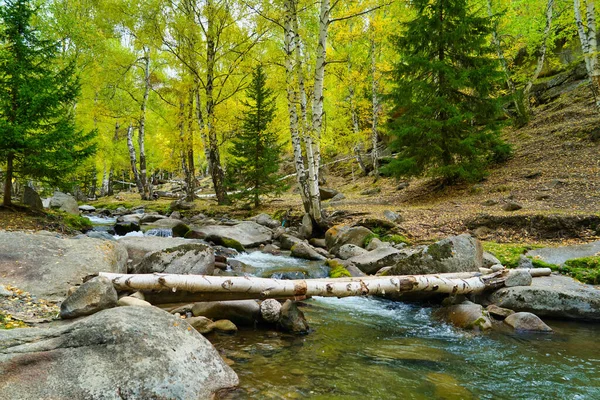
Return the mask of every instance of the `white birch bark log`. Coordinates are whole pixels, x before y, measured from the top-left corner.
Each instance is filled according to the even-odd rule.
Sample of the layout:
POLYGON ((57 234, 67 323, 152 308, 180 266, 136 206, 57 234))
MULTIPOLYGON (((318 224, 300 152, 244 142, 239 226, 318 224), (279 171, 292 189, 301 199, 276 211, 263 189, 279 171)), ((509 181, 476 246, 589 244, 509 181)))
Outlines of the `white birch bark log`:
POLYGON ((115 288, 120 291, 160 292, 152 296, 154 302, 173 303, 184 299, 188 301, 280 298, 319 296, 328 297, 340 297, 394 294, 409 292, 434 292, 444 294, 473 294, 502 287, 509 274, 509 270, 486 275, 467 277, 463 275, 422 275, 352 278, 346 279, 284 280, 250 277, 230 277, 195 275, 155 274, 139 274, 135 275, 108 273, 98 274, 111 280, 115 288))

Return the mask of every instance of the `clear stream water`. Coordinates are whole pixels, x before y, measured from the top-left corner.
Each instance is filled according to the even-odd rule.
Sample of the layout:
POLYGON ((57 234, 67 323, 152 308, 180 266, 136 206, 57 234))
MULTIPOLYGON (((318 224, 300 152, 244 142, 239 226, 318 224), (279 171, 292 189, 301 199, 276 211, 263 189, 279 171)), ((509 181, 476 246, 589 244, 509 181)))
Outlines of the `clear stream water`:
MULTIPOLYGON (((232 367, 240 377, 240 388, 220 397, 224 399, 396 399, 600 399, 600 325, 547 320, 548 324, 556 331, 552 334, 520 334, 495 332, 478 334, 459 330, 431 318, 432 308, 377 299, 356 297, 342 299, 318 298, 310 299, 302 309, 313 331, 306 336, 295 336, 273 331, 242 329, 235 335, 214 334, 208 337, 222 353, 235 362, 232 367)), ((298 260, 254 253, 240 256, 240 260, 257 268, 266 270, 301 264, 298 260)))

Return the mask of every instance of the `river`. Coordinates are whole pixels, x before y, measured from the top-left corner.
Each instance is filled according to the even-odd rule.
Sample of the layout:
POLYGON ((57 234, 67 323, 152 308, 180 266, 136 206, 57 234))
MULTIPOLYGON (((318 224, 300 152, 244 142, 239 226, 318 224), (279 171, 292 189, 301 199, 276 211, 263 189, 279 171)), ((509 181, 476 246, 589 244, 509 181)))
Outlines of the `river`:
MULTIPOLYGON (((417 399, 600 399, 600 332, 599 325, 549 320, 545 321, 555 330, 554 334, 520 334, 496 332, 481 334, 462 331, 431 318, 432 308, 377 299, 356 297, 343 299, 317 298, 306 301, 302 308, 313 331, 306 336, 295 336, 273 331, 258 331, 242 328, 236 335, 213 334, 208 337, 220 351, 236 363, 232 366, 240 378, 240 388, 220 398, 226 399, 390 399, 394 398, 417 399)), ((281 260, 258 253, 240 256, 245 262, 259 268, 273 269, 281 260)))

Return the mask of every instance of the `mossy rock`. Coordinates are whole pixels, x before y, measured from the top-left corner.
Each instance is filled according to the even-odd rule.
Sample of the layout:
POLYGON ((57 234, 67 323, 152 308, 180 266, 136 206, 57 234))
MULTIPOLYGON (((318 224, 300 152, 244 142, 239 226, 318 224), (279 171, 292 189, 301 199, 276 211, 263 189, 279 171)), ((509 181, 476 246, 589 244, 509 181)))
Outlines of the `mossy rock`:
POLYGON ((70 214, 64 214, 63 219, 65 225, 72 229, 82 231, 84 232, 92 229, 93 226, 90 220, 86 217, 79 216, 70 214))
POLYGON ((563 266, 558 268, 559 272, 566 274, 584 283, 596 285, 600 283, 600 257, 594 256, 590 257, 587 257, 575 259, 567 260, 563 266))
POLYGON ((329 275, 330 278, 338 278, 349 277, 353 276, 350 273, 342 263, 337 260, 333 259, 330 259, 326 261, 326 265, 330 268, 329 275))
POLYGON ((189 226, 185 224, 182 222, 183 223, 179 223, 172 228, 173 237, 183 237, 185 238, 187 233, 191 231, 190 230, 189 226))
POLYGON ((206 237, 206 241, 209 241, 221 246, 234 249, 240 252, 244 252, 245 250, 244 246, 238 241, 234 239, 216 235, 209 235, 206 237))

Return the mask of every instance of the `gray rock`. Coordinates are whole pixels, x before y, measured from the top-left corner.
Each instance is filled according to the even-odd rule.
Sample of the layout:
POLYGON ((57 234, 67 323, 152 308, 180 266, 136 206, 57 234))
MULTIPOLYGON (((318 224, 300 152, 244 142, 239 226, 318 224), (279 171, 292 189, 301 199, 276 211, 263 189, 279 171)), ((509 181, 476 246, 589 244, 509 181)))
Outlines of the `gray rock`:
POLYGON ((332 199, 339 193, 337 190, 328 188, 320 187, 319 186, 320 197, 322 201, 332 199))
POLYGON ((140 227, 138 223, 136 222, 131 221, 129 222, 119 222, 115 224, 114 228, 115 234, 120 236, 124 236, 128 233, 132 232, 136 232, 140 231, 140 227))
POLYGON ((380 269, 386 266, 390 266, 395 264, 397 260, 404 256, 401 251, 392 247, 379 247, 379 248, 364 254, 349 259, 358 269, 367 274, 374 274, 380 269))
POLYGON ((564 276, 553 275, 545 277, 536 277, 532 282, 531 286, 522 286, 500 289, 492 293, 489 297, 490 302, 499 306, 517 311, 531 312, 542 317, 549 317, 580 320, 600 321, 600 290, 590 285, 582 284, 571 278, 564 276))
POLYGON ((281 308, 279 323, 280 328, 286 332, 299 333, 307 333, 309 330, 309 326, 304 315, 301 310, 299 310, 295 302, 288 299, 281 308))
POLYGON ((483 251, 481 243, 476 239, 466 234, 449 237, 426 247, 419 247, 403 250, 405 257, 399 258, 394 266, 393 275, 426 274, 460 272, 477 272, 482 265, 483 251))
POLYGON ((311 238, 309 241, 309 245, 310 243, 313 247, 324 248, 322 249, 327 249, 327 247, 325 239, 317 238, 311 238))
POLYGON ((174 219, 181 219, 182 217, 181 213, 178 211, 174 211, 170 214, 169 218, 174 219))
POLYGON ((152 304, 142 299, 136 298, 138 297, 128 296, 122 296, 117 302, 117 306, 128 306, 149 307, 153 307, 152 304))
POLYGON ((199 243, 186 243, 179 246, 153 252, 148 254, 142 259, 140 263, 132 267, 132 273, 144 274, 153 273, 188 274, 203 275, 212 275, 215 267, 215 257, 213 249, 207 245, 199 243))
POLYGON ((23 204, 28 205, 32 210, 41 211, 45 208, 44 207, 42 201, 39 195, 35 190, 28 186, 25 186, 24 190, 23 199, 23 204))
POLYGON ((504 323, 510 326, 517 331, 534 332, 552 332, 552 329, 542 321, 539 317, 534 314, 527 312, 518 312, 520 313, 515 313, 508 316, 504 319, 504 323))
POLYGON ((522 205, 518 203, 513 201, 510 201, 503 205, 502 209, 509 212, 516 211, 522 209, 523 207, 522 205))
POLYGON ((180 221, 178 224, 174 225, 171 229, 172 233, 172 237, 185 237, 186 234, 190 231, 190 227, 184 223, 180 221))
POLYGON ((0 284, 0 297, 11 297, 13 296, 13 292, 7 289, 4 285, 0 284))
POLYGON ((492 305, 487 306, 487 310, 490 315, 497 319, 502 320, 511 315, 515 313, 515 312, 509 309, 503 308, 492 304, 492 305))
POLYGON ((260 311, 262 319, 267 322, 271 323, 275 323, 279 321, 281 313, 282 306, 280 302, 274 299, 268 299, 261 302, 260 307, 260 311))
POLYGON ((166 238, 150 236, 146 237, 126 237, 120 238, 118 242, 126 248, 129 260, 131 258, 131 267, 134 267, 141 262, 144 257, 149 253, 177 247, 181 245, 195 243, 206 244, 206 242, 200 240, 196 240, 179 238, 166 238))
POLYGON ((0 390, 3 398, 10 399, 203 399, 213 398, 217 391, 238 385, 237 375, 224 362, 211 344, 183 320, 179 320, 168 313, 153 307, 120 307, 102 311, 91 316, 56 328, 21 329, 0 331, 0 390))
POLYGON ((518 268, 527 269, 535 268, 534 267, 532 260, 527 257, 523 255, 520 255, 518 263, 518 268))
POLYGON ((89 213, 97 211, 95 210, 97 209, 93 206, 89 205, 80 205, 79 208, 80 211, 83 212, 89 213))
POLYGON ((486 312, 481 305, 466 302, 461 304, 444 307, 434 313, 437 317, 445 320, 462 329, 481 330, 486 330, 491 328, 492 324, 486 312))
POLYGON ((117 222, 134 222, 139 224, 144 215, 136 213, 132 214, 130 214, 122 215, 117 218, 117 222))
POLYGON ((117 241, 116 240, 113 236, 106 232, 98 231, 89 231, 86 235, 91 238, 96 239, 113 241, 117 241))
POLYGON ((281 249, 286 250, 291 250, 292 247, 297 244, 302 242, 302 240, 294 236, 287 234, 283 233, 279 238, 281 246, 281 249))
POLYGON ((345 266, 346 270, 349 272, 352 277, 360 277, 367 276, 367 274, 366 274, 353 264, 351 263, 347 263, 345 266))
POLYGON ((354 257, 362 255, 367 253, 368 251, 362 248, 352 244, 346 244, 342 246, 341 246, 338 252, 338 256, 343 260, 347 260, 354 257))
POLYGON ((396 188, 396 190, 401 191, 399 190, 403 190, 409 187, 409 183, 407 182, 403 182, 399 184, 396 188))
POLYGON ((505 287, 510 288, 508 287, 525 286, 530 286, 532 282, 532 277, 530 273, 526 270, 510 270, 508 276, 505 281, 505 287))
POLYGON ((281 254, 281 251, 279 247, 275 245, 271 244, 268 244, 262 248, 261 251, 264 253, 275 255, 277 255, 281 254))
POLYGON ((93 314, 105 309, 117 306, 118 297, 113 285, 109 279, 104 277, 98 276, 88 281, 83 284, 61 304, 60 311, 60 315, 62 319, 70 319, 93 314))
POLYGON ((505 268, 504 266, 500 264, 495 264, 497 265, 492 265, 490 268, 492 272, 498 272, 504 270, 505 268))
POLYGON ((265 226, 271 229, 275 229, 281 226, 281 222, 272 218, 269 214, 262 213, 251 219, 255 222, 263 226, 265 226))
POLYGON ((389 210, 385 210, 383 213, 384 217, 390 221, 394 223, 398 223, 402 222, 402 217, 397 213, 393 211, 389 210))
POLYGON ((382 189, 378 188, 374 188, 372 189, 368 189, 361 192, 360 193, 361 195, 366 196, 372 196, 380 193, 382 189))
POLYGON ((483 253, 482 263, 482 267, 485 268, 490 268, 495 265, 501 264, 501 262, 493 255, 487 252, 483 253))
POLYGON ((49 205, 51 209, 57 209, 64 212, 75 215, 80 215, 79 208, 76 200, 73 196, 57 191, 50 200, 49 205))
POLYGON ((527 256, 538 259, 551 264, 559 265, 563 265, 567 260, 572 259, 594 256, 600 252, 600 241, 596 241, 585 244, 568 246, 545 248, 531 250, 526 253, 527 256))
POLYGON ((158 213, 145 213, 147 214, 143 214, 139 219, 140 224, 151 224, 155 222, 166 218, 165 216, 157 214, 158 213))
POLYGON ((195 230, 207 236, 214 235, 233 239, 237 241, 247 248, 257 247, 261 244, 267 244, 272 240, 273 234, 272 230, 268 228, 251 221, 245 221, 232 226, 218 225, 208 225, 197 228, 195 230))
POLYGON ((311 246, 305 242, 300 242, 296 244, 291 248, 291 256, 294 257, 309 260, 317 260, 317 261, 326 259, 326 257, 320 254, 311 246))
POLYGON ((373 235, 373 232, 367 228, 360 226, 351 227, 346 225, 338 225, 331 228, 326 232, 325 237, 326 243, 330 253, 336 255, 340 247, 345 244, 352 244, 360 247, 364 247, 365 241, 369 236, 373 235))
POLYGON ((188 202, 184 200, 179 200, 172 202, 170 205, 170 209, 173 211, 191 210, 195 208, 195 204, 192 202, 188 202))
POLYGON ((160 228, 171 229, 176 226, 183 223, 179 219, 163 218, 162 218, 157 220, 150 224, 149 225, 154 228, 160 228))
POLYGON ((205 317, 199 316, 197 317, 186 318, 186 322, 188 323, 195 329, 200 333, 203 334, 210 333, 212 330, 211 323, 212 325, 213 321, 205 317))
POLYGON ((331 200, 332 203, 341 201, 347 198, 346 197, 343 193, 337 193, 331 200))
POLYGON ((313 231, 313 224, 312 219, 308 213, 305 213, 302 219, 302 223, 300 229, 300 238, 306 239, 310 239, 312 237, 313 231))
POLYGON ((208 328, 215 331, 219 331, 229 333, 236 332, 238 329, 236 325, 232 322, 228 320, 222 319, 223 320, 218 320, 212 323, 208 326, 208 328))
POLYGON ((375 237, 371 239, 371 240, 366 248, 367 251, 371 251, 376 249, 382 247, 388 246, 389 248, 389 243, 385 242, 382 242, 379 238, 375 237))
POLYGON ((200 316, 215 320, 220 319, 226 319, 231 321, 238 325, 247 326, 254 326, 255 322, 260 319, 260 307, 257 301, 253 300, 240 300, 236 301, 227 301, 205 302, 195 303, 192 308, 192 312, 195 317, 200 316))
POLYGON ((79 240, 59 238, 55 235, 47 235, 40 233, 8 232, 0 230, 0 274, 4 283, 12 285, 44 299, 51 300, 63 300, 69 287, 81 284, 84 277, 102 272, 126 273, 127 252, 125 248, 117 242, 94 239, 79 240))

